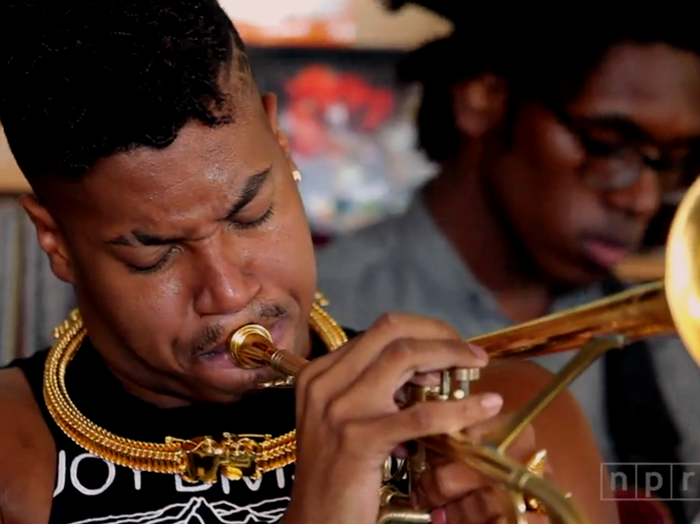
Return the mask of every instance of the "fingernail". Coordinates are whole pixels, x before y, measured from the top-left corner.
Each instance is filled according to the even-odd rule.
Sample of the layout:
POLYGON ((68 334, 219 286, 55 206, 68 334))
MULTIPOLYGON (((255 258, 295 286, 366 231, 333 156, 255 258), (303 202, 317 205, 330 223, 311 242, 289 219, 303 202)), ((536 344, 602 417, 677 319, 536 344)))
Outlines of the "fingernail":
POLYGON ((497 394, 491 393, 483 396, 481 401, 481 405, 488 410, 494 410, 501 407, 503 404, 503 398, 497 394))
POLYGON ((488 359, 488 354, 484 349, 479 346, 471 344, 470 343, 470 348, 475 356, 480 360, 485 361, 489 360, 488 359))

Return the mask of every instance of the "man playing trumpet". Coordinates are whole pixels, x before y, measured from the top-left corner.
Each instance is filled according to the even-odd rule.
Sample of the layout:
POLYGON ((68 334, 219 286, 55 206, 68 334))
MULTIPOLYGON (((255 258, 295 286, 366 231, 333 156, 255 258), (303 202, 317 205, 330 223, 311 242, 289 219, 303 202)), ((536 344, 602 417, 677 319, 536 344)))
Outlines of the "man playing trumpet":
MULTIPOLYGON (((298 176, 277 123, 275 97, 258 93, 242 43, 229 19, 214 0, 42 2, 5 1, 0 9, 3 40, 0 49, 0 115, 12 152, 34 191, 22 201, 57 277, 73 285, 81 312, 58 329, 56 346, 0 371, 0 520, 2 524, 154 522, 254 522, 374 524, 377 520, 385 457, 406 452, 402 445, 419 438, 466 430, 477 436, 501 412, 518 408, 550 378, 533 365, 511 363, 488 367, 467 398, 446 402, 420 402, 400 410, 397 400, 409 382, 434 382, 433 372, 449 368, 483 368, 488 359, 440 321, 388 314, 359 336, 344 331, 315 304, 316 278, 312 242, 295 182, 298 176), (293 389, 280 387, 270 368, 243 369, 228 355, 228 335, 252 322, 266 327, 275 345, 308 359, 293 389)), ((615 508, 600 502, 599 457, 583 416, 571 397, 562 396, 511 451, 521 462, 545 448, 556 485, 572 494, 592 522, 616 522, 615 508)), ((430 457, 430 468, 422 475, 412 500, 438 523, 499 522, 509 508, 479 473, 460 462, 430 457)), ((547 516, 533 512, 531 522, 544 522, 547 516)))

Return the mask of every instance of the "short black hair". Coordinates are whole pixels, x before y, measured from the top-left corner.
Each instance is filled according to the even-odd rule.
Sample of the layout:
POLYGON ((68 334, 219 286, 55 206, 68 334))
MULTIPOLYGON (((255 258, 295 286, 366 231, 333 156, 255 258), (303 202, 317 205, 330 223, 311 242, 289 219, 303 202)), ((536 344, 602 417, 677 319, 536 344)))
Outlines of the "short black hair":
POLYGON ((234 66, 247 72, 249 66, 244 45, 231 20, 215 0, 3 0, 0 5, 0 119, 13 154, 24 175, 34 187, 47 177, 74 179, 89 171, 96 161, 118 152, 140 147, 163 148, 172 143, 183 126, 193 119, 214 127, 231 121, 233 113, 222 79, 234 66))
MULTIPOLYGON (((464 11, 450 35, 430 42, 407 54, 398 67, 399 80, 403 83, 419 83, 422 91, 417 120, 419 148, 434 162, 441 163, 453 157, 460 146, 461 136, 455 122, 452 101, 452 89, 455 84, 491 72, 510 83, 510 118, 514 117, 522 100, 535 99, 564 103, 576 94, 588 75, 612 46, 626 42, 650 43, 659 42, 700 54, 700 34, 690 21, 694 19, 689 10, 667 11, 660 16, 657 9, 636 10, 633 16, 625 12, 600 12, 591 8, 588 12, 556 13, 551 7, 539 13, 529 4, 518 9, 500 5, 483 14, 464 11)), ((429 0, 417 3, 430 5, 429 0)))

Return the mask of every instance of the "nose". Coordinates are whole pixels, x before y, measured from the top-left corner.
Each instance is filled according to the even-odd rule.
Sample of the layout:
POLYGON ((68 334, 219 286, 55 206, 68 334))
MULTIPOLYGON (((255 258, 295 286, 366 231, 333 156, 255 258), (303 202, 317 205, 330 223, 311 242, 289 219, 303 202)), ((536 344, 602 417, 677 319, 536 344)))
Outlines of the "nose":
POLYGON ((199 316, 216 315, 229 315, 234 314, 244 309, 257 294, 260 288, 260 283, 247 269, 246 259, 241 250, 220 239, 213 240, 199 247, 193 272, 196 285, 194 292, 194 309, 199 316))
POLYGON ((645 168, 637 181, 627 188, 607 193, 607 200, 610 205, 620 210, 629 215, 643 219, 650 219, 658 210, 661 204, 661 194, 658 176, 652 168, 645 168))

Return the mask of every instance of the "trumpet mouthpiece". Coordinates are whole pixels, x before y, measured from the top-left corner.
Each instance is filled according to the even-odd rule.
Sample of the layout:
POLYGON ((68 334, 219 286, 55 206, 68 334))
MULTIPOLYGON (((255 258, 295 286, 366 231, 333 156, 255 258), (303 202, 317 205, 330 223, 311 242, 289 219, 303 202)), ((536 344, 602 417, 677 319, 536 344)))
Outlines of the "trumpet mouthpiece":
POLYGON ((250 324, 240 328, 232 333, 228 342, 229 354, 236 364, 245 369, 254 369, 270 365, 270 361, 276 350, 273 344, 271 335, 267 329, 262 326, 255 324, 250 324))

